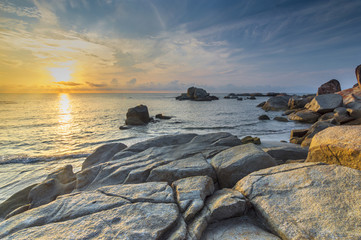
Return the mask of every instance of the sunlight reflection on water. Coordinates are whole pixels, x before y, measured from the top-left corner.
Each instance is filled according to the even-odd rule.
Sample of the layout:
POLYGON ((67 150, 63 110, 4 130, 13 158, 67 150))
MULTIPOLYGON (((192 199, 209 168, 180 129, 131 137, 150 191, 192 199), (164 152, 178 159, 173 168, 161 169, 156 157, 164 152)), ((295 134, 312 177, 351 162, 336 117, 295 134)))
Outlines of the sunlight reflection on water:
POLYGON ((59 129, 58 133, 61 135, 68 135, 72 124, 72 113, 71 102, 69 96, 69 94, 64 94, 64 93, 59 95, 59 106, 58 104, 59 112, 59 121, 58 119, 59 125, 59 129))

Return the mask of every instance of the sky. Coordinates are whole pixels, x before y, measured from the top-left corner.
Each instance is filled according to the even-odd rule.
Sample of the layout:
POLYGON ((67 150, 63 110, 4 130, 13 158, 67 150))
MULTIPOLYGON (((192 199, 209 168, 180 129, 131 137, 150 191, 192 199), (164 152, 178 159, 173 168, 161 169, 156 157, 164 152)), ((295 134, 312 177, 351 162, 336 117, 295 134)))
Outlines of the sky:
POLYGON ((29 92, 39 93, 48 92, 185 92, 189 86, 203 87, 209 92, 266 92, 275 91, 295 93, 314 93, 321 84, 333 79, 339 80, 343 89, 352 87, 356 82, 354 68, 361 63, 361 0, 174 0, 0 0, 0 92, 12 92, 16 93, 29 92))

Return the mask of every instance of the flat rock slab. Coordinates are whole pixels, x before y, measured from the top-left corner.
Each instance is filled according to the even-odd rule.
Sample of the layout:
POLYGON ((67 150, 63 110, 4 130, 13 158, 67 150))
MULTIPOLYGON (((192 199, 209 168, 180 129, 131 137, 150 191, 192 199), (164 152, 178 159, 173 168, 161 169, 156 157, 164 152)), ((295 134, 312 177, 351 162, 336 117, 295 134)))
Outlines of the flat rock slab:
POLYGON ((111 238, 114 236, 124 236, 127 240, 126 236, 136 236, 137 231, 145 233, 144 237, 149 236, 149 239, 154 239, 177 220, 179 213, 173 197, 173 191, 171 187, 165 183, 156 183, 132 184, 109 186, 93 191, 79 192, 61 196, 54 201, 50 203, 14 216, 0 223, 0 238, 18 239, 37 238, 62 239, 71 238, 111 238), (160 222, 158 227, 156 221, 160 222), (147 216, 146 220, 143 216, 147 216))
POLYGON ((271 228, 276 233, 284 239, 361 239, 361 206, 360 202, 361 196, 361 171, 337 165, 328 165, 321 163, 295 163, 275 167, 262 170, 252 173, 238 182, 234 188, 244 194, 251 202, 257 212, 271 228))
POLYGON ((337 164, 361 170, 361 126, 334 126, 326 129, 316 134, 313 138, 310 147, 307 162, 324 162, 330 164, 337 164))

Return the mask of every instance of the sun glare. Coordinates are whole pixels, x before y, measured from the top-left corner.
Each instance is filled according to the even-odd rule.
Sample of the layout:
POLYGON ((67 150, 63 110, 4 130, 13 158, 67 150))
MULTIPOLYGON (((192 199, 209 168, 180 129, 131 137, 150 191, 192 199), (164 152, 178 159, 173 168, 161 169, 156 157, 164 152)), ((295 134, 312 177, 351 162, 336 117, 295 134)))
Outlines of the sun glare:
POLYGON ((55 81, 56 82, 69 82, 71 79, 72 70, 68 67, 67 68, 61 67, 57 68, 49 68, 49 70, 55 81))

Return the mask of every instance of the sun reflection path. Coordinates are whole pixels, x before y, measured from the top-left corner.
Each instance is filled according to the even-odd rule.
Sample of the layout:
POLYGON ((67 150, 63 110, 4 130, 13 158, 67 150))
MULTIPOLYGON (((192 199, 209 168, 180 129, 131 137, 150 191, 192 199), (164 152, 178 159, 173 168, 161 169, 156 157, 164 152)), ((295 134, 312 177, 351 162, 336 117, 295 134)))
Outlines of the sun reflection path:
POLYGON ((72 120, 72 111, 70 99, 68 94, 60 94, 59 97, 59 121, 58 119, 59 124, 59 128, 65 133, 65 131, 69 130, 72 120))

